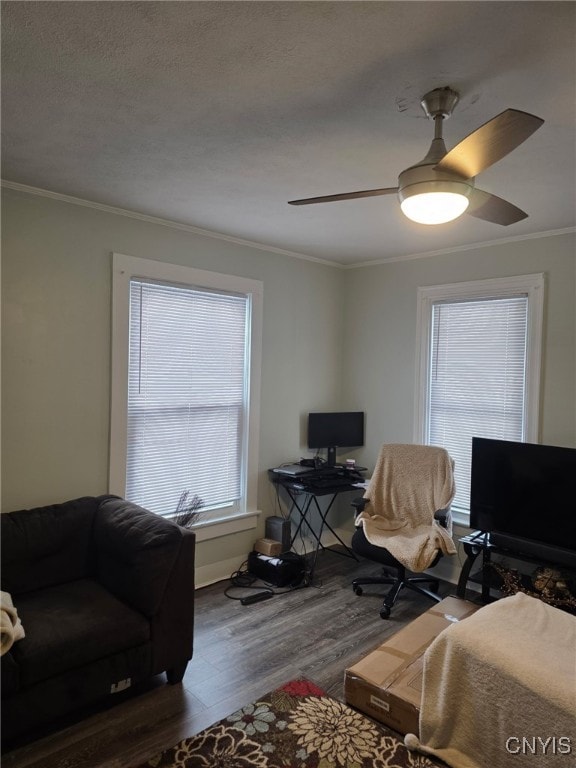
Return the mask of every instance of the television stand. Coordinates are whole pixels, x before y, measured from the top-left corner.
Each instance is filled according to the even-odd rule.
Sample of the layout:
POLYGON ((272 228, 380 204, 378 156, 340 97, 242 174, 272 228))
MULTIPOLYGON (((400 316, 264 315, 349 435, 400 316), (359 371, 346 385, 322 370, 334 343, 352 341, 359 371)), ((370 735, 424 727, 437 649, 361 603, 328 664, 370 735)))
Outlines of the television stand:
POLYGON ((479 531, 477 531, 459 539, 466 555, 466 560, 462 568, 458 582, 457 589, 457 596, 465 600, 467 584, 471 576, 471 571, 478 555, 482 554, 482 566, 481 593, 483 602, 489 602, 490 596, 490 585, 484 577, 484 575, 490 562, 492 545, 489 540, 489 534, 479 531))
MULTIPOLYGON (((576 584, 576 574, 575 570, 553 560, 527 554, 508 547, 501 546, 490 541, 488 533, 477 531, 459 539, 467 556, 460 575, 457 587, 457 594, 459 598, 465 599, 468 581, 479 582, 481 587, 481 596, 482 602, 487 603, 499 597, 491 593, 501 588, 494 583, 494 577, 507 571, 493 559, 493 555, 499 555, 523 563, 529 563, 536 567, 541 566, 560 571, 576 584), (471 574, 472 569, 479 555, 483 556, 481 566, 477 574, 471 574)), ((529 589, 521 586, 519 574, 517 579, 519 590, 571 612, 576 612, 576 597, 573 593, 565 599, 547 599, 547 595, 538 593, 533 586, 529 589)))

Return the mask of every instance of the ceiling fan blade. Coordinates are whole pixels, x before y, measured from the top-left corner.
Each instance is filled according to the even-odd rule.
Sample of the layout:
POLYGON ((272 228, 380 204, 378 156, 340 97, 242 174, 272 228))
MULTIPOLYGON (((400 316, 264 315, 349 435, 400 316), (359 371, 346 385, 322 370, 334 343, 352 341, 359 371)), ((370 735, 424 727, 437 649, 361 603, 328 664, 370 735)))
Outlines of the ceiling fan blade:
POLYGON ((526 213, 514 205, 496 196, 482 190, 475 188, 470 195, 470 202, 468 207, 466 213, 472 216, 489 222, 507 226, 522 220, 528 217, 526 213))
POLYGON ((354 199, 391 194, 396 194, 399 188, 395 187, 393 188, 383 188, 331 195, 289 201, 289 205, 303 205, 353 199, 354 199))
POLYGON ((508 154, 524 141, 543 124, 544 120, 531 114, 513 109, 507 109, 471 133, 446 154, 439 163, 435 166, 436 170, 454 172, 465 178, 472 178, 508 154))

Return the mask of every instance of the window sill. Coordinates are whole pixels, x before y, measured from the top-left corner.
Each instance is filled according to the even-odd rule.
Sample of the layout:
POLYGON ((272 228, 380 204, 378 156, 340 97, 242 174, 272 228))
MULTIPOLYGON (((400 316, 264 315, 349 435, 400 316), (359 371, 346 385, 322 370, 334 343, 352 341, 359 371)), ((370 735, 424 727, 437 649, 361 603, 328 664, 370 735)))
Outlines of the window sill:
POLYGON ((255 528, 261 513, 258 509, 250 512, 242 513, 233 516, 211 519, 212 520, 201 521, 193 527, 196 537, 197 542, 204 541, 228 535, 255 528))
POLYGON ((451 510, 452 523, 460 528, 470 529, 470 516, 469 511, 462 508, 454 508, 454 506, 451 510))

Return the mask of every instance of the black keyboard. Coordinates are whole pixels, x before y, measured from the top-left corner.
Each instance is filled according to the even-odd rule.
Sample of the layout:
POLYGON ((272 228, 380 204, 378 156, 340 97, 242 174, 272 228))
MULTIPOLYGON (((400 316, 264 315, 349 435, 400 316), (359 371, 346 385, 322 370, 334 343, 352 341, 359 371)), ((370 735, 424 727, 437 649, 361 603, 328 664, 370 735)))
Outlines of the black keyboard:
POLYGON ((308 487, 321 488, 334 487, 349 486, 356 482, 361 482, 358 478, 347 476, 336 475, 332 476, 302 477, 298 479, 300 483, 308 487))

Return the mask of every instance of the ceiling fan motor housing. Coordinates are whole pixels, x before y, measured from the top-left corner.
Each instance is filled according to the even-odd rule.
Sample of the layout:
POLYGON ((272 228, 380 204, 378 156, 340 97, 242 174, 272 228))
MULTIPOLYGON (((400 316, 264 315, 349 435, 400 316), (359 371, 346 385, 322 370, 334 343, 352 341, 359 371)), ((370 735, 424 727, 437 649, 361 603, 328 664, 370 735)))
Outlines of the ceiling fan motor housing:
POLYGON ((405 170, 400 174, 398 182, 398 195, 400 202, 414 195, 435 192, 450 192, 462 195, 468 198, 471 194, 474 187, 474 180, 465 178, 451 172, 436 170, 436 163, 418 164, 405 170))
POLYGON ((398 180, 398 195, 400 202, 413 195, 436 192, 451 192, 469 197, 474 187, 474 179, 468 179, 453 171, 441 170, 437 169, 437 165, 447 153, 446 147, 441 134, 441 126, 442 116, 437 116, 437 136, 433 139, 427 154, 420 162, 406 169, 400 173, 398 180))

